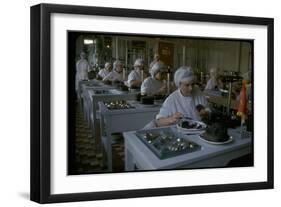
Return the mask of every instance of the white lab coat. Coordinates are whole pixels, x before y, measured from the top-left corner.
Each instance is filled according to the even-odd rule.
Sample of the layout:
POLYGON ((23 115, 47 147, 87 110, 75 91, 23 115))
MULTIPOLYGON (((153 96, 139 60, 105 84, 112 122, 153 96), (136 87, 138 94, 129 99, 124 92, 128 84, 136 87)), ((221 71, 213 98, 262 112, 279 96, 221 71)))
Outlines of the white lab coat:
POLYGON ((152 95, 157 93, 164 85, 165 84, 161 81, 157 80, 156 79, 152 77, 147 77, 149 78, 146 78, 143 82, 141 86, 141 93, 144 94, 152 95))
POLYGON ((123 81, 123 75, 122 71, 121 73, 118 73, 118 72, 114 70, 112 71, 107 75, 103 78, 103 81, 109 80, 112 81, 118 80, 119 81, 123 81))
POLYGON ((84 80, 88 80, 88 74, 90 67, 90 66, 87 60, 85 59, 79 59, 81 60, 77 61, 76 66, 76 91, 78 90, 79 82, 79 81, 84 80))
POLYGON ((104 68, 105 69, 101 69, 98 73, 99 76, 103 79, 112 71, 109 71, 104 68))
POLYGON ((141 72, 140 71, 132 70, 129 75, 128 78, 127 83, 130 88, 131 86, 131 81, 136 80, 141 80, 141 72))
POLYGON ((211 90, 215 89, 216 85, 217 87, 217 82, 215 78, 210 78, 207 82, 205 89, 206 90, 211 90))
POLYGON ((159 113, 156 117, 156 119, 169 117, 170 116, 177 112, 181 113, 186 117, 188 117, 194 120, 201 120, 201 119, 196 109, 196 106, 200 104, 204 106, 206 111, 207 110, 211 110, 208 108, 208 103, 205 97, 201 92, 199 89, 194 87, 193 91, 191 96, 183 96, 180 91, 180 89, 179 89, 175 91, 167 97, 161 108, 159 113))

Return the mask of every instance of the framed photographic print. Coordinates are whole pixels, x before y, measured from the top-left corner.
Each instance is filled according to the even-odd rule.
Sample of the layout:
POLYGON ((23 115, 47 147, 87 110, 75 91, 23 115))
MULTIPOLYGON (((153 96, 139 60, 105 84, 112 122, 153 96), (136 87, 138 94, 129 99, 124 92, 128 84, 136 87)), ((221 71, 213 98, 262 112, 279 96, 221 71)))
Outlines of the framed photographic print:
POLYGON ((31 200, 41 203, 63 202, 201 193, 261 189, 273 189, 273 18, 232 16, 113 8, 46 4, 31 6, 31 200))

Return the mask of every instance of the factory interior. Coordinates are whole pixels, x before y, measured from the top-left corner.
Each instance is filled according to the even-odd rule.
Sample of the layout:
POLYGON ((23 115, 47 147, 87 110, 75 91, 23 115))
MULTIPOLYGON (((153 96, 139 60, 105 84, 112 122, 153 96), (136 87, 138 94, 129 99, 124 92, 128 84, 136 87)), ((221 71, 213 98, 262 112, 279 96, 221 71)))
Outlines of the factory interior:
POLYGON ((68 167, 68 174, 85 174, 186 169, 200 169, 234 167, 252 167, 254 162, 253 151, 253 70, 253 53, 254 41, 242 39, 226 39, 202 37, 189 37, 156 35, 120 34, 68 31, 68 38, 68 167))

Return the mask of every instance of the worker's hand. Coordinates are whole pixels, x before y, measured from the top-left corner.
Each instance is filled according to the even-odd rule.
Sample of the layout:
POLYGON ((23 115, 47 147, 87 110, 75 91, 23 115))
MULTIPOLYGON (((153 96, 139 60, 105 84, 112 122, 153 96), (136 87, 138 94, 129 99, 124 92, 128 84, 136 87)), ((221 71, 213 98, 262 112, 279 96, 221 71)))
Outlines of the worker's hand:
POLYGON ((184 115, 178 112, 175 113, 171 116, 168 118, 169 124, 176 124, 183 116, 184 115))
POLYGON ((141 80, 133 80, 129 83, 131 88, 140 87, 142 83, 141 80))
POLYGON ((208 116, 209 113, 206 109, 205 111, 205 107, 203 105, 199 104, 196 106, 196 109, 198 113, 201 118, 208 116))
POLYGON ((103 78, 99 75, 97 75, 96 79, 98 80, 102 80, 103 78))
POLYGON ((210 113, 206 110, 205 109, 201 109, 199 112, 199 116, 202 118, 204 118, 208 116, 209 114, 210 113))

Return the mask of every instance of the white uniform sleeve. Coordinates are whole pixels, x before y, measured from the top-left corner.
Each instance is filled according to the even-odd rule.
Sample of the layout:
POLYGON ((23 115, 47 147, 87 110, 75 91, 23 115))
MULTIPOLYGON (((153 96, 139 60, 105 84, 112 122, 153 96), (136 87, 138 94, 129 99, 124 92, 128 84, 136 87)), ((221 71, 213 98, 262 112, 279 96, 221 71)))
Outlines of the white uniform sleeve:
POLYGON ((76 72, 78 72, 79 68, 79 61, 77 61, 76 64, 76 72))
POLYGON ((151 93, 150 89, 151 87, 150 84, 151 86, 149 79, 150 78, 146 78, 143 82, 141 86, 141 93, 149 94, 151 93))
POLYGON ((168 97, 165 101, 160 109, 159 113, 156 115, 156 119, 162 118, 166 117, 164 118, 171 116, 173 113, 173 106, 174 104, 172 102, 172 98, 170 97, 168 97))
POLYGON ((113 79, 113 71, 112 71, 104 77, 103 80, 104 81, 110 80, 111 82, 113 79))
POLYGON ((104 69, 103 69, 99 71, 98 74, 99 76, 103 78, 104 76, 104 71, 103 73, 104 69))
POLYGON ((210 108, 209 107, 208 102, 206 98, 202 92, 201 93, 200 89, 196 89, 196 93, 194 97, 195 106, 199 105, 200 104, 205 107, 205 110, 209 112, 211 112, 210 108))
POLYGON ((121 81, 125 80, 123 79, 123 75, 124 74, 120 73, 116 75, 115 80, 121 81))
POLYGON ((88 72, 91 72, 91 68, 89 62, 87 68, 88 72))
POLYGON ((131 71, 128 77, 128 78, 127 82, 130 87, 131 85, 131 81, 136 80, 137 80, 136 76, 134 71, 131 71))
POLYGON ((213 90, 216 86, 217 85, 215 80, 211 78, 212 79, 209 79, 206 85, 205 90, 213 90))
POLYGON ((88 75, 89 69, 89 65, 87 61, 86 62, 84 74, 84 79, 87 80, 89 79, 88 75))

